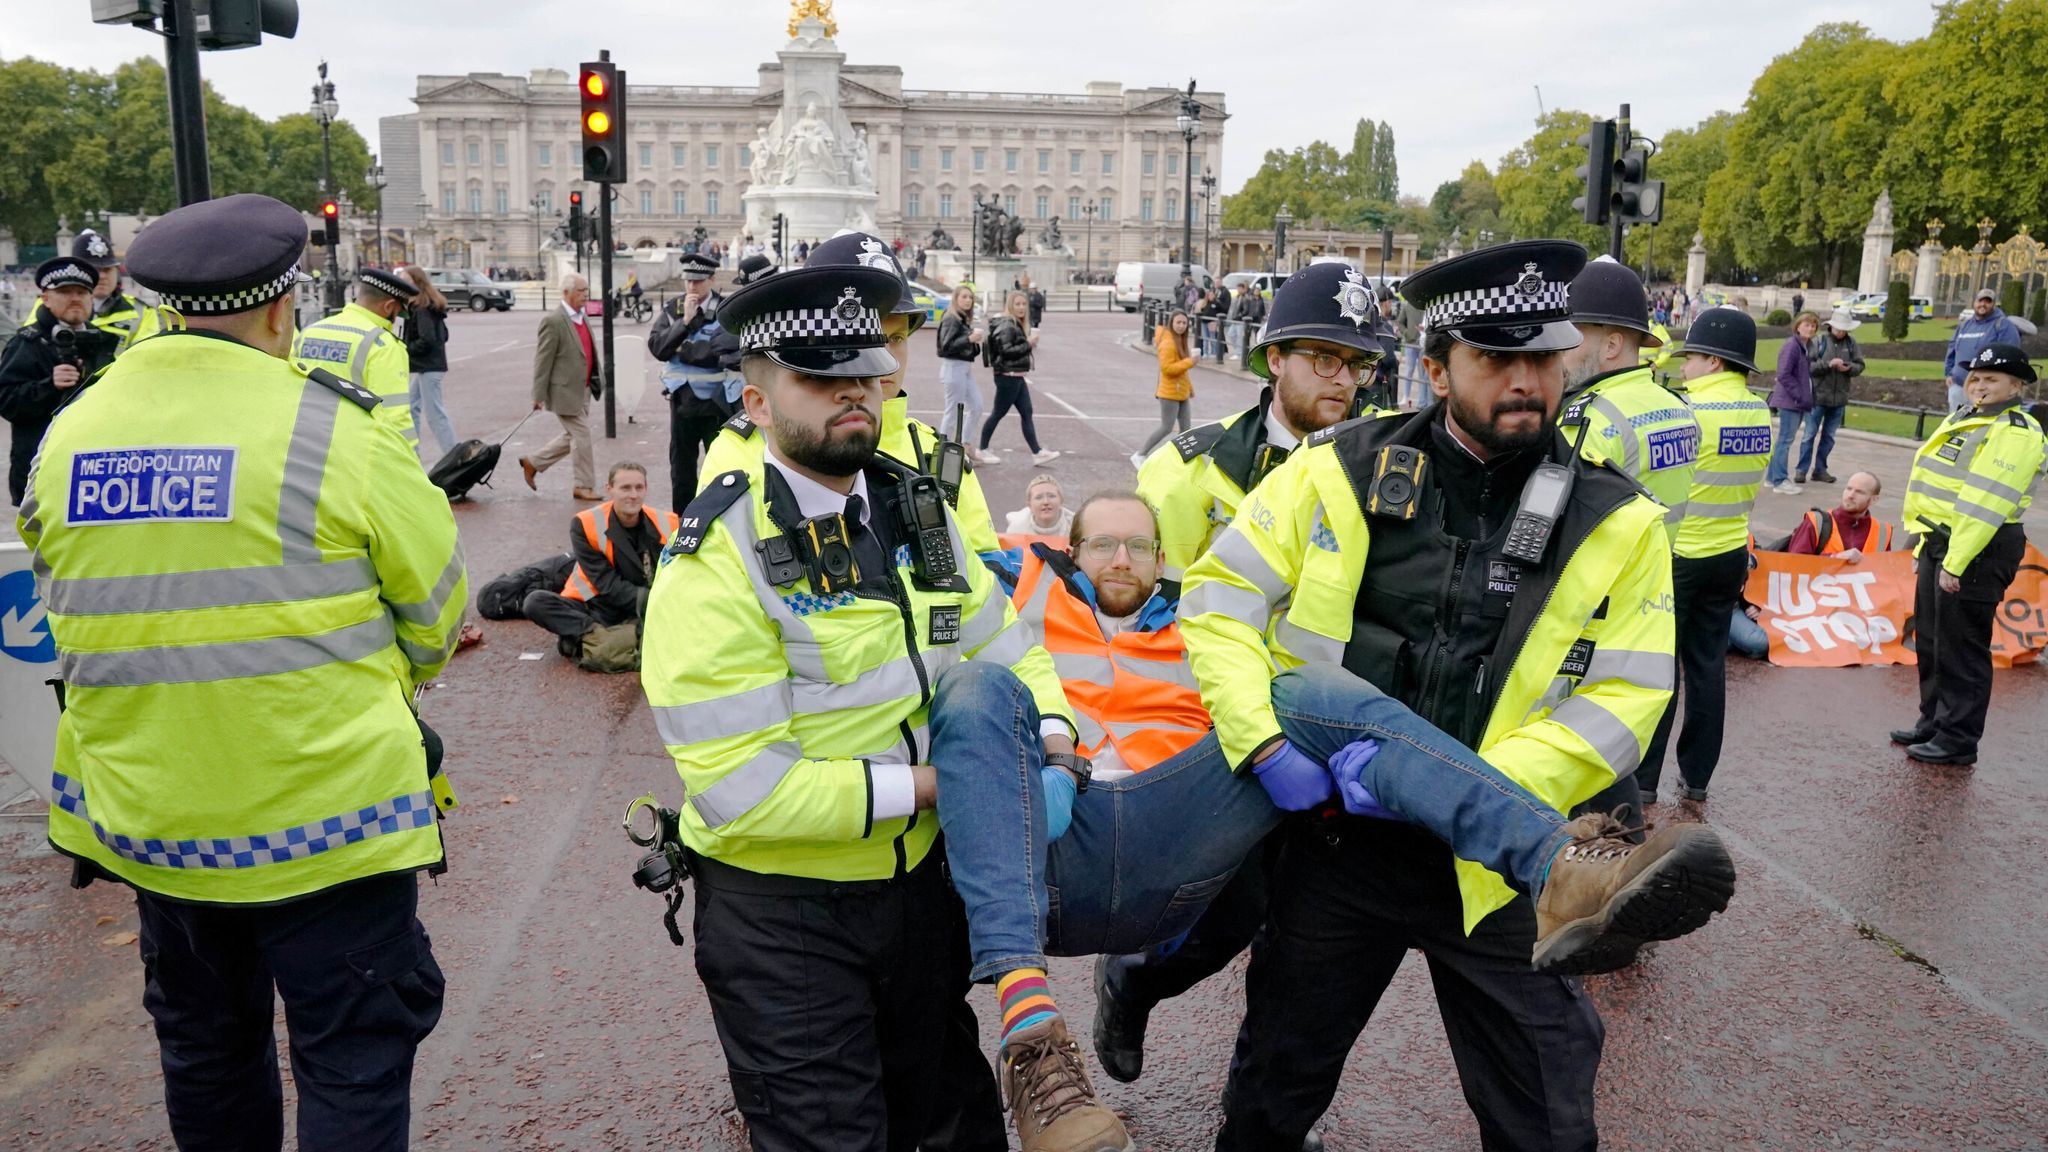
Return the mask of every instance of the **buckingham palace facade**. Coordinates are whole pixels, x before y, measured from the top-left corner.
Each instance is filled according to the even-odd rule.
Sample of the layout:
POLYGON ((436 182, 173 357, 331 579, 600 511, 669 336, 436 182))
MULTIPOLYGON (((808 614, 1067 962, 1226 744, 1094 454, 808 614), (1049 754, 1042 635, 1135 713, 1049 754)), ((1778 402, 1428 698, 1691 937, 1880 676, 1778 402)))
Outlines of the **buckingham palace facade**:
MULTIPOLYGON (((881 235, 918 245, 938 226, 969 248, 974 198, 994 196, 1026 225, 1025 246, 1056 216, 1078 267, 1090 254, 1098 272, 1123 259, 1174 259, 1181 242, 1188 144, 1177 124, 1184 89, 1091 83, 1082 94, 905 90, 900 67, 846 65, 840 78, 843 110, 871 143, 881 235)), ((385 224, 406 229, 414 259, 451 267, 537 266, 540 241, 563 220, 571 190, 584 191, 586 209, 595 212, 597 187, 581 180, 577 93, 570 73, 544 68, 524 77, 492 73, 418 77, 415 113, 383 120, 380 135, 384 156, 417 155, 417 164, 389 164, 393 182, 385 189, 385 224)), ((741 233, 753 143, 781 107, 782 65, 762 65, 755 87, 627 85, 628 175, 614 203, 614 238, 630 246, 669 246, 703 227, 710 238, 729 244, 741 233)), ((1221 93, 1199 92, 1202 131, 1192 146, 1195 244, 1201 246, 1205 220, 1221 217, 1201 178, 1219 167, 1226 106, 1221 93)))

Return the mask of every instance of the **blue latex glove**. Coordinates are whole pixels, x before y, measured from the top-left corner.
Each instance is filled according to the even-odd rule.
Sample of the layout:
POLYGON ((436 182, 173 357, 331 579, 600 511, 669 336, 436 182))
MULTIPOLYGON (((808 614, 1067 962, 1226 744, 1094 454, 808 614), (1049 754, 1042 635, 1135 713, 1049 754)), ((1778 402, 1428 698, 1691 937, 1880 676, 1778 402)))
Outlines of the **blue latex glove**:
POLYGON ((1285 811, 1303 811, 1315 808, 1331 796, 1335 787, 1329 770, 1284 739, 1277 752, 1253 766, 1253 772, 1277 807, 1285 811))
POLYGON ((1400 819, 1397 815, 1381 806, 1373 795, 1360 781, 1362 771, 1379 749, 1377 741, 1367 738, 1348 744, 1331 757, 1329 769, 1346 811, 1352 815, 1394 820, 1400 819))
POLYGON ((1076 782, 1068 772, 1058 766, 1048 765, 1041 768, 1041 777, 1046 813, 1047 843, 1057 841, 1067 832, 1071 824, 1073 805, 1077 790, 1076 782))

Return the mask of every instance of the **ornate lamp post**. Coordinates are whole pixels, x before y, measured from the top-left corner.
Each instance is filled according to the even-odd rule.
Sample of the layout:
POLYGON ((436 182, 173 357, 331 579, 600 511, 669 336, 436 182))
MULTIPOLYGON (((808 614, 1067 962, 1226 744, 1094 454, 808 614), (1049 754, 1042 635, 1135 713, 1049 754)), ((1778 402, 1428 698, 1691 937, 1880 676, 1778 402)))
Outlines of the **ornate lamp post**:
POLYGON ((1495 233, 1491 230, 1480 230, 1477 234, 1475 247, 1483 247, 1491 245, 1495 238, 1495 233))
POLYGON ((1183 215, 1182 269, 1184 276, 1191 275, 1192 217, 1193 200, 1192 145, 1202 130, 1201 105, 1195 98, 1196 81, 1191 78, 1186 95, 1182 98, 1180 111, 1176 118, 1176 124, 1185 141, 1183 215))
POLYGON ((1219 181, 1211 169, 1206 169, 1200 180, 1203 185, 1204 250, 1204 264, 1214 272, 1216 265, 1210 261, 1211 221, 1215 205, 1215 187, 1219 181))
POLYGON ((379 265, 386 265, 385 238, 381 223, 381 200, 382 192, 387 183, 385 171, 376 154, 372 154, 370 166, 367 173, 367 182, 377 195, 377 202, 373 212, 377 237, 377 260, 379 265))
POLYGON ((1272 265, 1269 271, 1277 274, 1279 265, 1284 248, 1287 227, 1293 222, 1293 216, 1284 202, 1274 218, 1275 226, 1275 236, 1272 265))
POLYGON ((1979 263, 1979 274, 1977 280, 1979 291, 1984 287, 1988 278, 1988 257, 1990 250, 1989 238, 1995 227, 1995 222, 1987 216, 1979 220, 1976 226, 1979 233, 1979 242, 1972 250, 1979 263))
MULTIPOLYGON (((322 163, 319 189, 323 198, 332 190, 330 126, 338 116, 338 102, 335 96, 335 85, 328 78, 328 65, 323 59, 318 66, 318 79, 312 86, 310 112, 320 127, 322 144, 322 163)), ((327 254, 327 283, 324 288, 327 311, 339 309, 342 299, 339 278, 339 255, 331 247, 327 254)))
POLYGON ((1087 245, 1087 260, 1083 283, 1092 283, 1093 268, 1092 257, 1092 222, 1097 212, 1097 203, 1091 198, 1083 210, 1085 219, 1084 228, 1087 245))

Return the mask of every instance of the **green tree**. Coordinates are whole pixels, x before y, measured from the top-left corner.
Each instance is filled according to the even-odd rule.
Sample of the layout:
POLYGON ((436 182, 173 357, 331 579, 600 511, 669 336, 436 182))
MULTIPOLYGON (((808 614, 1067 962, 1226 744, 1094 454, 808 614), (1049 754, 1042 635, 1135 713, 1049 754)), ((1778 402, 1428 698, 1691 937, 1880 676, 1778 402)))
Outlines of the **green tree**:
POLYGON ((1367 198, 1377 202, 1392 204, 1399 199, 1398 167, 1394 134, 1391 124, 1383 121, 1378 126, 1372 174, 1367 198))
POLYGON ((1346 171, 1354 196, 1360 200, 1373 199, 1375 190, 1374 176, 1378 135, 1377 126, 1372 120, 1360 118, 1355 125, 1351 150, 1345 154, 1346 171))
POLYGON ((1753 83, 1745 107, 1726 138, 1727 163, 1709 180, 1703 220, 1707 234, 1730 242, 1741 263, 1765 271, 1806 271, 1830 286, 1844 282, 1846 261, 1860 251, 1861 235, 1884 183, 1878 163, 1898 123, 1884 88, 1907 49, 1871 36, 1860 24, 1819 25, 1797 48, 1776 58, 1753 83))
POLYGON ((1260 168, 1237 194, 1223 198, 1223 226, 1229 228, 1269 228, 1278 209, 1285 204, 1301 225, 1342 230, 1376 229, 1398 217, 1396 174, 1391 127, 1363 119, 1356 122, 1350 150, 1342 153, 1321 139, 1291 151, 1274 149, 1267 152, 1260 168))
POLYGON ((26 243, 50 243, 62 214, 75 229, 103 210, 106 148, 105 118, 111 94, 104 76, 69 69, 31 58, 0 60, 0 107, 15 111, 7 130, 0 133, 0 225, 26 243))
MULTIPOLYGON (((159 215, 176 206, 175 171, 170 137, 166 79, 161 63, 143 57, 117 67, 113 77, 114 98, 109 120, 105 206, 110 209, 159 215)), ((204 90, 210 184, 215 197, 244 192, 264 192, 271 177, 269 153, 264 141, 264 122, 246 109, 227 103, 208 84, 204 90)))
POLYGON ((1585 162, 1585 151, 1576 144, 1594 118, 1583 112, 1556 108, 1539 118, 1535 134, 1502 159, 1494 181, 1500 203, 1499 217, 1513 236, 1578 240, 1595 253, 1607 251, 1609 239, 1606 227, 1587 224, 1571 202, 1585 190, 1575 171, 1585 162))
MULTIPOLYGON (((1651 177, 1665 182, 1662 222, 1654 229, 1643 226, 1629 228, 1625 249, 1629 262, 1640 270, 1649 256, 1651 274, 1661 279, 1682 279, 1685 255, 1694 235, 1700 232, 1708 182, 1727 163, 1727 137, 1736 119, 1735 113, 1718 112, 1691 128, 1670 130, 1658 138, 1658 150, 1651 162, 1651 177)), ((1732 244, 1720 234, 1707 234, 1709 277, 1722 279, 1733 273, 1736 264, 1732 244)))
MULTIPOLYGON (((308 113, 296 113, 281 117, 268 125, 265 138, 269 162, 269 178, 262 190, 267 194, 311 212, 318 204, 322 161, 321 132, 317 121, 308 113)), ((357 209, 366 214, 376 208, 376 191, 366 182, 370 151, 362 136, 347 121, 335 121, 328 130, 332 173, 336 190, 345 193, 357 209)))

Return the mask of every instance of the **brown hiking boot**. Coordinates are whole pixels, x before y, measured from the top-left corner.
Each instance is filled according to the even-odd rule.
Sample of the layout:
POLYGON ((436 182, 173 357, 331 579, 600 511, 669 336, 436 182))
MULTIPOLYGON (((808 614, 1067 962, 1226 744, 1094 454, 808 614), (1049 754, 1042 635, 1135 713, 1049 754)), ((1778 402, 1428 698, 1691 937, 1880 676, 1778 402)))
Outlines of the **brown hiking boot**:
POLYGON ((1077 1044, 1069 1037, 1063 1018, 1055 1018, 1017 1033, 1002 1047, 1000 1081, 1004 1100, 1009 1107, 1023 1152, 1132 1152, 1135 1147, 1117 1116, 1099 1102, 1077 1044))
POLYGON ((1716 833, 1703 823, 1677 823, 1658 828, 1640 846, 1626 842, 1630 830, 1606 814, 1588 814, 1566 825, 1573 838, 1554 859, 1536 907, 1537 939, 1531 962, 1537 970, 1557 974, 1583 975, 1617 970, 1633 962, 1643 942, 1679 938, 1705 925, 1711 914, 1725 909, 1734 889, 1735 870, 1729 853, 1716 833))

